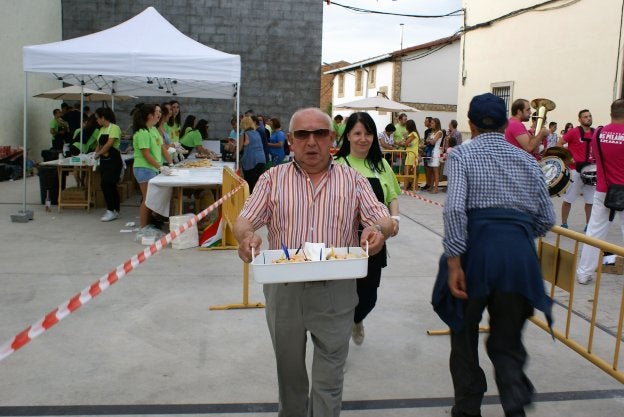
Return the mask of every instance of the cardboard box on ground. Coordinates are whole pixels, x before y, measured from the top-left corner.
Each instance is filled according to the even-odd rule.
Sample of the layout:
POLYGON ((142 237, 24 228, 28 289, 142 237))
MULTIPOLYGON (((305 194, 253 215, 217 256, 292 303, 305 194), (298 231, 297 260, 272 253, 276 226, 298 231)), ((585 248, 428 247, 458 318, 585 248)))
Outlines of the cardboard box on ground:
POLYGON ((611 274, 624 275, 624 258, 619 256, 616 256, 614 264, 603 265, 602 268, 602 272, 605 273, 611 274))

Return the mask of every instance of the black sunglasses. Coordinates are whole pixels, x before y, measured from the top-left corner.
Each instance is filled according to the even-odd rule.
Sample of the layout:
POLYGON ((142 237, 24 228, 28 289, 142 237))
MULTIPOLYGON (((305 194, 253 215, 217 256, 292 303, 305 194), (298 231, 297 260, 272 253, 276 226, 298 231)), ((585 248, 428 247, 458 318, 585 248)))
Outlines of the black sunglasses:
POLYGON ((330 133, 330 129, 318 129, 314 130, 295 130, 293 133, 294 138, 298 140, 307 140, 311 134, 315 140, 319 140, 328 137, 330 133))

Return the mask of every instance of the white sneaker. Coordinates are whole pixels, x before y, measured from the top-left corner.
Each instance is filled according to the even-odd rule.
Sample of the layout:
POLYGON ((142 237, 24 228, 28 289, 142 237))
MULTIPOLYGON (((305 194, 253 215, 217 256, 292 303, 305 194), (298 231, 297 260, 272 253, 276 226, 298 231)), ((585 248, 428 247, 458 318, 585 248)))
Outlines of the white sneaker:
POLYGON ((118 214, 117 213, 113 211, 107 210, 105 214, 102 216, 100 220, 106 222, 114 220, 118 218, 118 214))
POLYGON ((577 276, 577 281, 579 284, 586 285, 593 280, 593 277, 591 276, 577 276))
POLYGON ((365 335, 364 330, 363 321, 354 324, 352 331, 352 338, 353 342, 357 345, 361 345, 363 343, 365 335))

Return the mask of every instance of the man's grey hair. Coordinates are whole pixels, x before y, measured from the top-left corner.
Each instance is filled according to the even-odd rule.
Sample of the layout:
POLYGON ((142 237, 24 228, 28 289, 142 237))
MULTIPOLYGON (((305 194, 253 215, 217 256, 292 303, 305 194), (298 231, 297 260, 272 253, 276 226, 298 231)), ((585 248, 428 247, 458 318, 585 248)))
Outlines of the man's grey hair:
POLYGON ((292 132, 295 118, 299 116, 300 114, 310 112, 315 112, 325 117, 327 123, 327 127, 331 130, 332 126, 332 120, 329 115, 318 108, 312 107, 307 108, 303 108, 298 110, 291 116, 289 124, 289 132, 292 132))

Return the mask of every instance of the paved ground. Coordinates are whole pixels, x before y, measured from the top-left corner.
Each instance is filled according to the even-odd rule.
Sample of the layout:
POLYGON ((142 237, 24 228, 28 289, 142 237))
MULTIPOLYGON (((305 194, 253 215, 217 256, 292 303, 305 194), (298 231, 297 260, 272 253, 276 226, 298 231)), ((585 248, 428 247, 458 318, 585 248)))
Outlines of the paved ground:
MULTIPOLYGON (((168 247, 81 309, 0 363, 0 415, 201 415, 257 417, 275 415, 277 393, 273 355, 262 309, 211 311, 208 306, 242 302, 242 265, 234 251, 173 250, 168 247)), ((432 311, 429 300, 441 247, 442 220, 440 207, 409 196, 401 196, 401 234, 389 242, 390 265, 384 272, 377 307, 365 322, 366 340, 362 346, 351 346, 344 388, 344 416, 362 417, 450 416, 452 389, 448 367, 449 342, 447 336, 427 336, 427 330, 446 328, 432 311)), ((121 219, 110 223, 99 222, 101 211, 65 210, 46 213, 40 203, 37 177, 27 179, 27 201, 36 218, 27 224, 11 223, 10 215, 21 208, 23 181, 0 182, 0 225, 3 237, 0 244, 0 344, 7 340, 142 249, 131 234, 119 233, 127 221, 138 221, 138 199, 123 203, 121 219)), ((528 323, 524 338, 530 355, 529 373, 539 393, 530 416, 624 416, 624 386, 534 325, 528 323)), ((622 292, 622 276, 609 275, 600 297, 606 306, 599 320, 607 331, 597 335, 596 350, 608 352, 614 346, 613 327, 622 292)), ((578 287, 572 332, 584 338, 592 293, 589 287, 578 287)), ((483 411, 485 417, 502 416, 491 367, 481 344, 482 361, 490 386, 483 411)), ((581 231, 584 225, 580 203, 573 206, 570 227, 581 231)), ((250 282, 250 301, 264 301, 260 285, 250 282)), ((422 191, 422 196, 443 203, 446 194, 432 195, 422 191)), ((621 244, 621 237, 614 228, 607 239, 621 244)), ((557 293, 557 300, 565 303, 566 295, 557 293)), ((562 323, 562 310, 557 306, 556 315, 562 323)), ((553 199, 558 212, 561 200, 553 199)))

